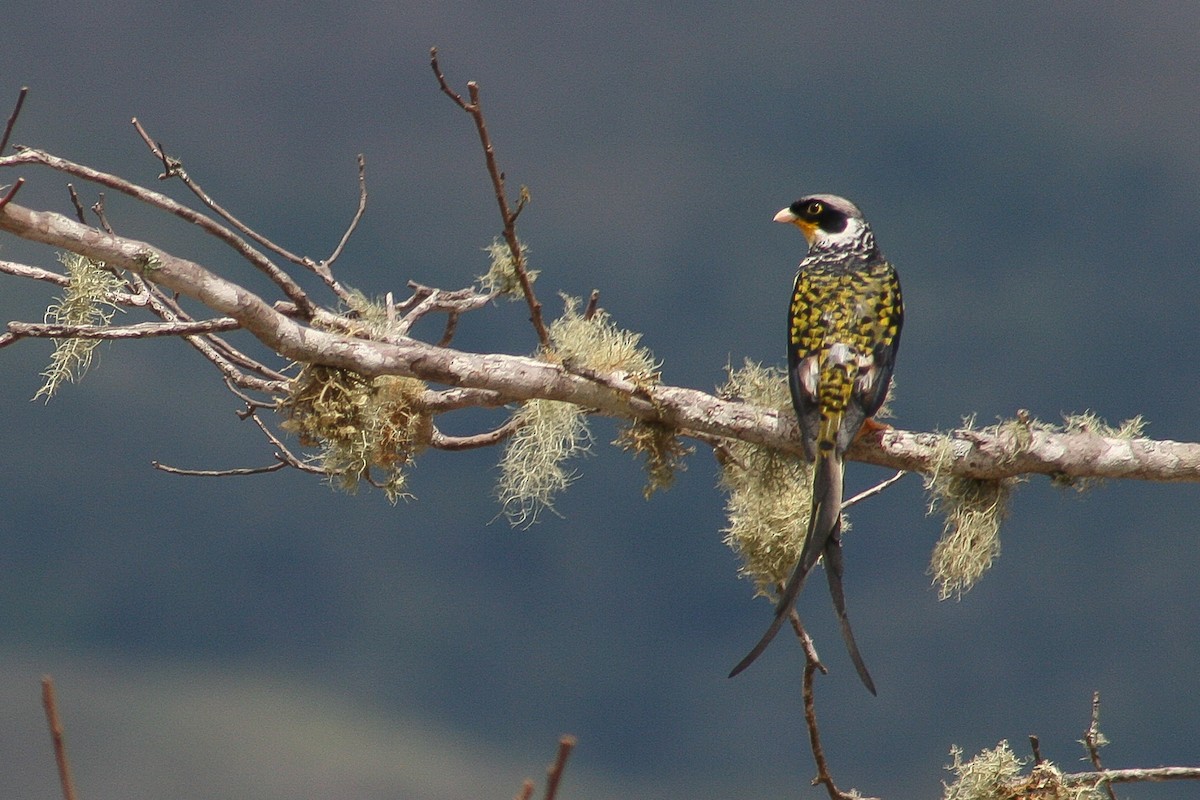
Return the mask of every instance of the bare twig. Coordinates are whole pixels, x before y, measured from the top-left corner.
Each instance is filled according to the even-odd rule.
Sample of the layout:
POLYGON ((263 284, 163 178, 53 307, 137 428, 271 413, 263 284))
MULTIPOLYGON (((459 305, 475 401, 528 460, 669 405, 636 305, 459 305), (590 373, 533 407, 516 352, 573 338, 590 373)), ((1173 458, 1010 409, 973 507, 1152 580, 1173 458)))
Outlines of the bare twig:
POLYGON ((99 192, 97 201, 90 208, 97 217, 102 229, 108 233, 113 234, 114 230, 107 219, 105 209, 105 197, 103 192, 99 192))
POLYGON ((560 738, 558 750, 554 761, 547 770, 547 782, 545 794, 545 800, 555 800, 566 763, 577 742, 576 736, 565 735, 560 738))
POLYGON ((27 86, 20 88, 17 100, 8 119, 2 136, 0 136, 0 154, 2 156, 8 145, 13 130, 18 117, 20 113, 29 90, 27 86))
POLYGON ((70 283, 70 279, 66 275, 36 267, 0 260, 0 272, 6 273, 19 277, 49 282, 64 287, 70 283))
POLYGON ((268 276, 277 287, 309 317, 315 312, 315 306, 300 286, 269 259, 232 231, 204 214, 181 204, 169 197, 116 176, 34 149, 26 148, 13 155, 0 158, 0 166, 14 166, 24 164, 37 164, 117 190, 147 204, 169 213, 195 225, 227 244, 252 265, 268 276))
POLYGON ((72 184, 68 182, 67 187, 71 201, 76 213, 76 217, 81 224, 86 224, 86 213, 78 194, 72 184))
POLYGON ((365 180, 365 158, 363 154, 357 155, 359 196, 357 208, 345 232, 331 254, 321 263, 328 269, 340 257, 347 243, 357 228, 366 210, 368 195, 365 180))
POLYGON ((155 460, 150 462, 153 468, 166 473, 194 477, 222 477, 243 476, 276 472, 291 465, 281 460, 269 465, 261 467, 235 468, 216 470, 204 470, 173 467, 155 460))
POLYGON ((54 682, 51 676, 45 675, 41 680, 43 705, 52 739, 61 788, 64 800, 75 800, 76 796, 65 744, 64 731, 58 712, 54 682))
POLYGON ((908 473, 904 470, 899 470, 896 474, 891 477, 868 489, 863 491, 842 503, 843 510, 869 498, 879 494, 897 482, 908 473))
POLYGON ((485 160, 503 222, 503 235, 511 254, 515 270, 525 298, 530 309, 530 318, 542 347, 549 349, 550 343, 548 331, 543 320, 541 303, 537 300, 527 268, 522 248, 517 238, 515 224, 517 218, 529 200, 528 190, 522 186, 516 209, 511 209, 505 187, 505 175, 499 168, 482 109, 478 84, 471 80, 467 85, 470 102, 464 101, 461 95, 450 88, 442 72, 438 61, 436 48, 430 48, 430 64, 442 91, 473 118, 485 156, 485 160))
POLYGON ((1032 734, 1028 736, 1034 760, 1035 766, 1042 764, 1044 760, 1040 750, 1040 741, 1038 736, 1032 734))
POLYGON ((169 323, 149 322, 120 326, 47 324, 37 323, 12 322, 8 324, 9 331, 19 337, 43 338, 114 339, 137 339, 168 336, 184 336, 233 330, 241 326, 236 320, 227 317, 200 321, 169 323))
POLYGON ((600 293, 599 289, 593 289, 590 294, 589 299, 584 314, 584 320, 591 320, 599 308, 598 304, 600 297, 600 293))
POLYGON ((515 800, 528 800, 533 796, 535 789, 535 785, 533 781, 529 779, 524 780, 520 789, 515 796, 515 800))
POLYGON ((430 442, 430 446, 438 449, 450 451, 460 451, 492 446, 508 438, 521 424, 517 417, 513 417, 494 430, 469 436, 455 436, 444 434, 435 427, 430 442))
POLYGON ((15 196, 24 184, 25 180, 23 177, 18 177, 16 181, 10 186, 4 196, 0 198, 0 209, 7 205, 15 196))
MULTIPOLYGON (((1082 741, 1087 751, 1092 764, 1100 773, 1104 771, 1099 752, 1105 741, 1099 729, 1100 691, 1094 691, 1092 696, 1090 723, 1082 741)), ((1104 784, 1106 792, 1111 800, 1117 800, 1115 792, 1110 781, 1105 781, 1104 784)))
POLYGON ((139 136, 155 156, 162 162, 164 170, 159 179, 177 178, 206 206, 235 229, 267 250, 318 275, 341 301, 346 301, 349 294, 332 275, 329 266, 336 257, 356 227, 365 209, 366 198, 365 179, 365 162, 362 155, 358 156, 360 197, 358 208, 349 228, 343 236, 332 257, 321 263, 295 254, 248 226, 221 205, 199 185, 184 168, 181 160, 167 155, 161 142, 152 139, 136 116, 131 121, 139 136))
POLYGON ((1063 784, 1070 786, 1085 784, 1101 784, 1151 782, 1160 782, 1174 780, 1200 780, 1200 767, 1160 767, 1156 768, 1107 770, 1091 772, 1067 774, 1063 776, 1063 784))

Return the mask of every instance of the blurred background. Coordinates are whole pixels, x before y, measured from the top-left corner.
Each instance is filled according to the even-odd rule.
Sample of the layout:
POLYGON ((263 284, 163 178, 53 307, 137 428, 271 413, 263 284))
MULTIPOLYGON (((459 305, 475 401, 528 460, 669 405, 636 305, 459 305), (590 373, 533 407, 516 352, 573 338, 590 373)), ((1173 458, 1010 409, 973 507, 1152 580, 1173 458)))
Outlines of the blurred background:
MULTIPOLYGON (((858 202, 902 276, 908 308, 893 422, 910 430, 953 429, 968 414, 985 424, 1023 408, 1048 421, 1088 409, 1113 422, 1144 414, 1152 437, 1196 441, 1197 209, 1200 205, 1200 7, 1190 3, 921 4, 697 3, 671 11, 660 4, 298 3, 36 3, 6 15, 0 41, 0 110, 32 88, 13 139, 184 197, 182 186, 155 184, 160 168, 128 123, 135 115, 225 207, 296 253, 328 256, 355 208, 355 154, 368 158, 369 213, 338 265, 342 281, 377 296, 413 281, 456 289, 483 272, 499 220, 471 121, 439 92, 427 62, 433 44, 453 86, 478 80, 503 170, 534 197, 520 224, 548 311, 597 287, 618 325, 642 332, 668 383, 710 390, 745 358, 782 364, 784 308, 804 239, 770 217, 804 192, 838 192, 858 202)), ((699 447, 672 490, 643 501, 640 465, 608 445, 616 426, 596 420, 594 455, 578 461, 579 480, 532 529, 510 530, 493 497, 499 451, 423 455, 410 478, 415 500, 392 507, 378 491, 347 497, 300 473, 224 479, 179 478, 152 470, 150 460, 199 469, 266 464, 271 453, 207 363, 178 341, 104 344, 88 377, 47 403, 31 402, 52 346, 30 340, 0 352, 0 795, 47 798, 58 791, 37 678, 54 674, 78 786, 88 798, 509 798, 525 776, 540 778, 562 732, 580 737, 560 797, 817 797, 800 702, 801 651, 782 637, 745 676, 725 678, 770 618, 722 541, 723 502, 711 453, 699 447)), ((940 527, 915 476, 853 511, 847 554, 849 604, 879 698, 859 686, 819 583, 799 605, 831 672, 817 687, 825 746, 839 784, 889 798, 937 797, 952 744, 973 753, 1006 738, 1022 756, 1036 733, 1046 757, 1078 770, 1092 691, 1100 690, 1108 767, 1199 762, 1200 493, 1195 486, 1110 482, 1081 495, 1035 478, 1016 491, 998 564, 962 601, 939 602, 926 569, 940 527)), ((269 288, 231 252, 108 191, 112 224, 265 292, 269 288)), ((536 345, 521 304, 502 303, 462 320, 457 347, 529 354, 536 345)), ((0 320, 39 320, 55 293, 48 286, 0 277, 0 320)), ((26 167, 19 203, 71 213, 63 175, 26 167)), ((55 268, 54 252, 4 237, 0 258, 55 268)), ((1123 787, 1122 798, 1192 798, 1194 785, 1123 787)), ((888 473, 851 463, 847 491, 868 487, 888 473)), ((479 431, 499 418, 485 413, 444 423, 452 433, 479 431)), ((88 204, 97 189, 74 181, 88 204)))

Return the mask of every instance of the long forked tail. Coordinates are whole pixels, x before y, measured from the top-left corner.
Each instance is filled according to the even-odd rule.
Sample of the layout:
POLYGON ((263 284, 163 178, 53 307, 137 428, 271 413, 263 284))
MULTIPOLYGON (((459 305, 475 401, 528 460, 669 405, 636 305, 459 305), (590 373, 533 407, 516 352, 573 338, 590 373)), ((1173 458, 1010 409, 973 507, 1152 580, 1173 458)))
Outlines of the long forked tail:
POLYGON ((873 695, 877 695, 875 686, 860 653, 852 631, 846 609, 842 583, 843 571, 843 563, 839 524, 826 543, 824 551, 824 567, 834 607, 838 617, 845 645, 862 683, 873 695))
MULTIPOLYGON (((807 534, 798 562, 787 582, 775 610, 771 624, 755 646, 729 673, 729 677, 734 677, 751 665, 765 650, 778 633, 801 591, 808 575, 830 539, 840 527, 843 466, 841 457, 833 450, 819 454, 814 470, 813 479, 812 506, 807 534)), ((840 573, 837 582, 840 588, 840 573)))

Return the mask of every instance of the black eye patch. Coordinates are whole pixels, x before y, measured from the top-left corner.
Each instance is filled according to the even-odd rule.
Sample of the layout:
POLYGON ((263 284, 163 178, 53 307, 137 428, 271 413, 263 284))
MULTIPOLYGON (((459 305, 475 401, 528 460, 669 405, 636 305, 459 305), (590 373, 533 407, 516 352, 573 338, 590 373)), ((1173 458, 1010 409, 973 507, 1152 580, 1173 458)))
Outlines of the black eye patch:
POLYGON ((797 217, 816 224, 822 230, 828 233, 840 233, 846 229, 848 222, 847 215, 823 202, 811 199, 802 199, 796 201, 789 206, 789 210, 797 217))

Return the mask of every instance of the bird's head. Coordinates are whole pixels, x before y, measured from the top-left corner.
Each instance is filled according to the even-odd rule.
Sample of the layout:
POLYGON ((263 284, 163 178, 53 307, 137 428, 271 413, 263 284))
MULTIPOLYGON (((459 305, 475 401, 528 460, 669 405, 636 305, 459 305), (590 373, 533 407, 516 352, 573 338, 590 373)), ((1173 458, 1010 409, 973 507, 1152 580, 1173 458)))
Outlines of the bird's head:
POLYGON ((815 194, 800 198, 776 214, 773 221, 793 224, 802 231, 811 248, 834 248, 860 241, 869 228, 860 210, 851 202, 839 196, 826 194, 815 194))

